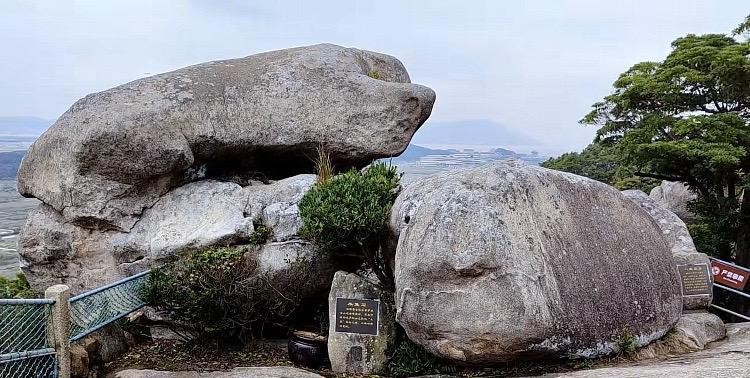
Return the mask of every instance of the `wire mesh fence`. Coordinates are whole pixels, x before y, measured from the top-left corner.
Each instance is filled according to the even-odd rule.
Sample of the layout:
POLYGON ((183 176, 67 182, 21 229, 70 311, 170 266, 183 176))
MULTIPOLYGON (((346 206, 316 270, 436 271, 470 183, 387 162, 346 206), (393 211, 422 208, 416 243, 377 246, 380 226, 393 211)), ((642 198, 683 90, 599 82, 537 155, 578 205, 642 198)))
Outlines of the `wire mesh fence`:
POLYGON ((26 378, 53 377, 57 377, 57 362, 55 356, 54 349, 50 349, 40 350, 37 354, 25 352, 20 354, 14 358, 1 359, 7 355, 0 355, 0 377, 26 378))
POLYGON ((46 348, 48 344, 47 335, 47 329, 48 319, 53 301, 44 299, 1 299, 0 304, 0 354, 29 351, 46 348))
POLYGON ((147 271, 74 297, 70 299, 70 340, 75 341, 129 314, 145 305, 142 299, 141 291, 148 278, 149 271, 147 271))
POLYGON ((51 348, 50 335, 48 329, 51 307, 55 301, 49 299, 0 299, 0 377, 55 377, 56 367, 55 351, 51 348))

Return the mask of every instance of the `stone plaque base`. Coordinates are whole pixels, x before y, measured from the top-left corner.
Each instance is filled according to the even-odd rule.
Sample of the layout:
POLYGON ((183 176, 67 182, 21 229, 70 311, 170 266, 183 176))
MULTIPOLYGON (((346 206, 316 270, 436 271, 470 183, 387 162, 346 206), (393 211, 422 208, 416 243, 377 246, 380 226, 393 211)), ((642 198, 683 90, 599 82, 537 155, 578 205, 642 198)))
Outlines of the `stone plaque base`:
POLYGON ((394 341, 395 329, 395 314, 388 310, 384 302, 387 293, 383 293, 375 284, 358 275, 340 271, 335 274, 329 296, 329 321, 328 352, 332 371, 339 373, 382 374, 386 372, 387 364, 386 352, 394 341))

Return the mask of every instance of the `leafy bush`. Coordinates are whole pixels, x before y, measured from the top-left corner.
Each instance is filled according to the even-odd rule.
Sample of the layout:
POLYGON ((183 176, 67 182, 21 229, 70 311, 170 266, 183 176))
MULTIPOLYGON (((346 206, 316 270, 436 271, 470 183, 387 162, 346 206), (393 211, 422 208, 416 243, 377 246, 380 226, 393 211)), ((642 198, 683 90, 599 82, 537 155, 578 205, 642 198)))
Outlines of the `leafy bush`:
POLYGON ((421 346, 412 342, 404 336, 394 350, 388 365, 391 375, 395 377, 405 377, 440 373, 440 368, 442 364, 441 360, 428 352, 421 346))
POLYGON ((302 199, 299 206, 303 224, 301 232, 304 237, 314 241, 325 253, 344 255, 354 253, 377 275, 381 283, 388 288, 393 288, 393 278, 387 263, 381 243, 386 232, 391 207, 396 196, 400 177, 395 168, 382 163, 375 163, 363 172, 353 170, 318 183, 309 190, 302 199))
POLYGON ((301 303, 301 293, 298 289, 299 281, 308 279, 305 261, 295 263, 286 273, 272 276, 268 273, 259 272, 257 262, 245 256, 243 249, 227 247, 195 251, 179 260, 153 270, 143 290, 144 298, 148 304, 164 312, 173 320, 185 327, 191 328, 205 337, 218 336, 223 339, 243 341, 254 334, 262 333, 262 327, 267 324, 285 325, 301 303))
POLYGON ((0 298, 9 299, 35 298, 40 296, 39 293, 32 289, 24 274, 18 273, 15 279, 11 279, 0 277, 0 298))
POLYGON ((379 80, 381 79, 381 73, 377 70, 369 70, 367 74, 369 77, 374 79, 379 80))

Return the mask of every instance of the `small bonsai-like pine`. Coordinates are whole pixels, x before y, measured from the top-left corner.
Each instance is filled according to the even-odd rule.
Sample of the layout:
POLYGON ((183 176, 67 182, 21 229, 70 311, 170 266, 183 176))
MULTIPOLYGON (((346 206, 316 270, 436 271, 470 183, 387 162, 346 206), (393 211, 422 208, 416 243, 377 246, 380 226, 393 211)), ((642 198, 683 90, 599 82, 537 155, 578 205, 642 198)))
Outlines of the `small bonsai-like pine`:
POLYGON ((299 206, 303 224, 301 232, 304 237, 315 242, 323 252, 335 255, 354 255, 362 260, 365 266, 374 272, 383 286, 389 290, 393 290, 393 275, 386 260, 382 243, 385 238, 390 210, 397 193, 400 177, 395 167, 380 163, 375 163, 362 172, 354 170, 332 177, 325 181, 319 181, 302 199, 299 206))

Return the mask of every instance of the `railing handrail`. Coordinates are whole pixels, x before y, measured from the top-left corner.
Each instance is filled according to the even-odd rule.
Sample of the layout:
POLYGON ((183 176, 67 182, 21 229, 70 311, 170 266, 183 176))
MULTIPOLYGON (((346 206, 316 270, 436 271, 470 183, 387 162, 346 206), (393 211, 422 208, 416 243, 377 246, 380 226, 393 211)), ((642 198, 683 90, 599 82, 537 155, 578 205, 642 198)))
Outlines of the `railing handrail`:
POLYGON ((24 359, 32 357, 38 357, 42 356, 51 355, 55 353, 55 348, 41 348, 43 349, 32 350, 19 352, 15 352, 0 354, 0 361, 5 363, 10 362, 17 360, 24 359))
POLYGON ((127 277, 98 288, 82 293, 70 298, 69 302, 73 302, 78 300, 98 293, 113 287, 121 284, 138 278, 150 273, 150 269, 132 276, 127 277))
POLYGON ((714 286, 718 288, 726 290, 750 299, 750 294, 731 288, 720 284, 714 283, 714 286))
POLYGON ((713 257, 709 257, 710 260, 712 260, 720 262, 724 264, 729 265, 742 270, 747 271, 745 272, 750 272, 750 268, 748 268, 729 262, 713 257))
POLYGON ((54 299, 41 298, 37 299, 17 299, 0 299, 0 305, 47 305, 55 303, 54 299))
POLYGON ((748 317, 746 316, 730 310, 719 306, 714 304, 711 304, 710 306, 717 309, 725 312, 740 318, 750 321, 750 317, 748 317))

